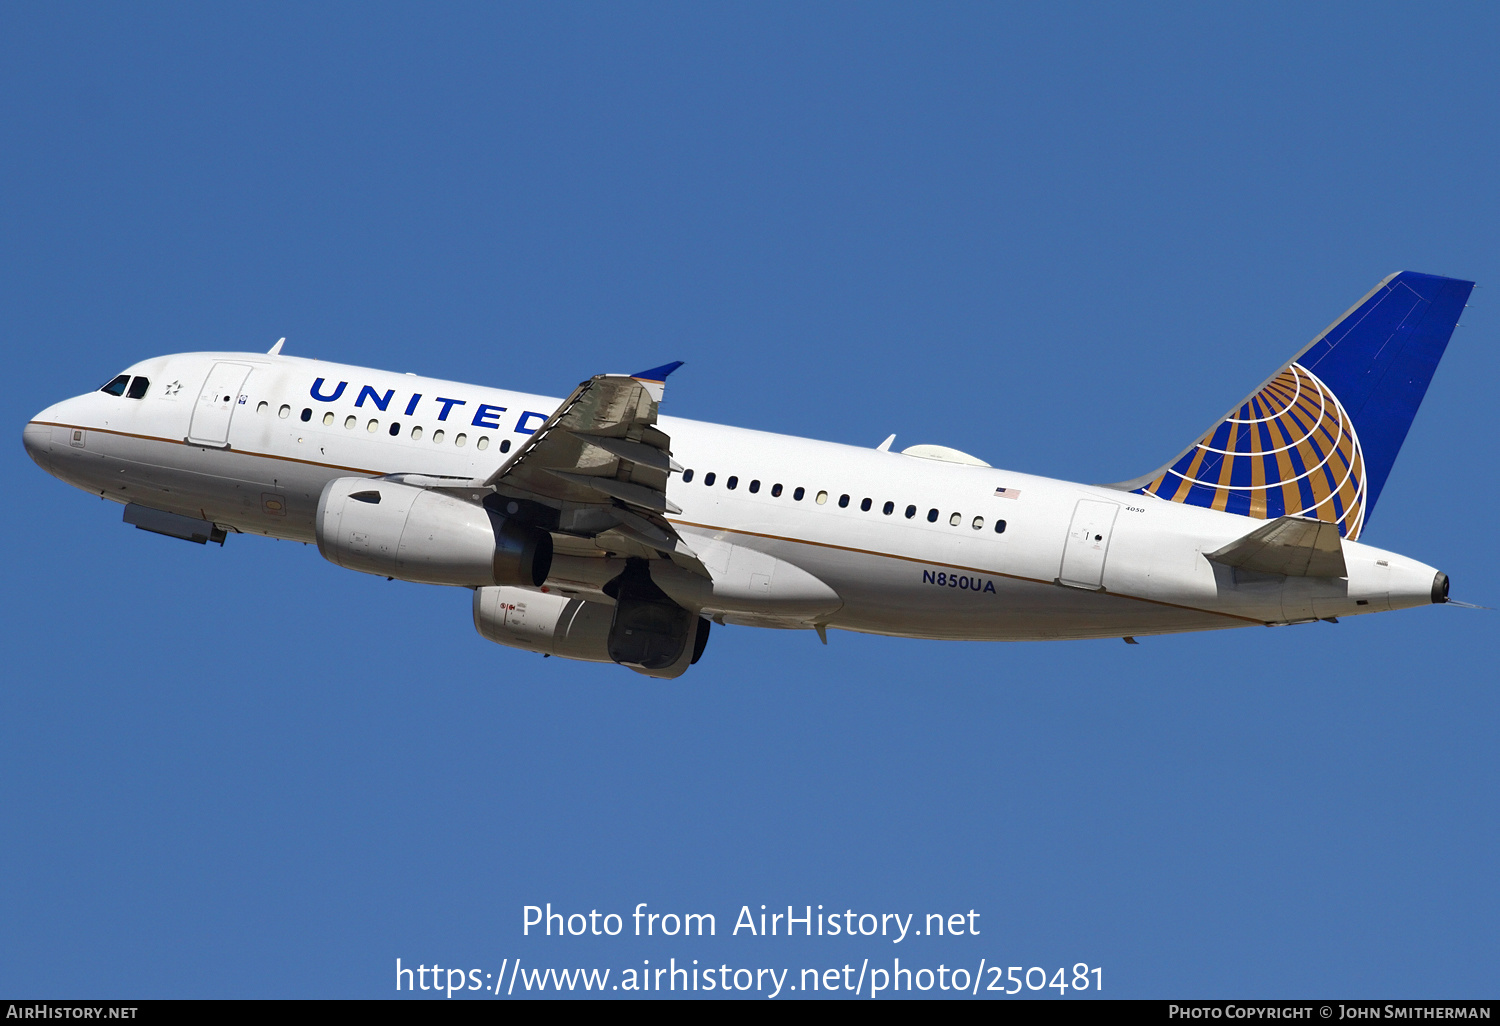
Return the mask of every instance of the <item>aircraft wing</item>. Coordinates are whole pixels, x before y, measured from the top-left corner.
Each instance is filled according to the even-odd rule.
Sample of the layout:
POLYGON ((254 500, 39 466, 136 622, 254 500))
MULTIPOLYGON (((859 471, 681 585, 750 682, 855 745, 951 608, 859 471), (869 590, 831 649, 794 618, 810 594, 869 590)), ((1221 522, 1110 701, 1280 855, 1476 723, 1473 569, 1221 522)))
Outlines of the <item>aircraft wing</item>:
POLYGON ((699 560, 683 543, 663 514, 681 512, 665 495, 669 474, 682 469, 671 459, 670 438, 655 425, 666 377, 682 363, 677 362, 632 375, 598 375, 580 384, 557 409, 484 484, 501 495, 536 502, 560 510, 558 531, 591 539, 604 550, 651 558, 666 556, 686 569, 709 576, 699 560))

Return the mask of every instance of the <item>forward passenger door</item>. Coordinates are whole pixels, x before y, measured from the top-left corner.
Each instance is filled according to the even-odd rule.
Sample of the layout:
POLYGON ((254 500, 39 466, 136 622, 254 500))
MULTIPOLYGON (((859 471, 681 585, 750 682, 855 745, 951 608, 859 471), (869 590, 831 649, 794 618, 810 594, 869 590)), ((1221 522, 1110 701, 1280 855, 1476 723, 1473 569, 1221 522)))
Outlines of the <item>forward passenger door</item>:
POLYGON ((192 443, 223 448, 228 448, 228 433, 233 413, 240 400, 245 382, 252 369, 247 363, 217 362, 211 368, 194 409, 187 440, 192 443))

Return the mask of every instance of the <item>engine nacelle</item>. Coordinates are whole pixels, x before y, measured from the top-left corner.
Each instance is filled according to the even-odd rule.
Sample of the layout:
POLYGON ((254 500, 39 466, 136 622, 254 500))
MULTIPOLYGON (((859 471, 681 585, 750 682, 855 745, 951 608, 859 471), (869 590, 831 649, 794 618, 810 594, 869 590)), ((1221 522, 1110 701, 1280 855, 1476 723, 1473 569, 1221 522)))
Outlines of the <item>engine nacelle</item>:
POLYGON ((608 640, 614 609, 610 605, 509 587, 484 587, 475 589, 473 607, 474 625, 482 636, 493 642, 546 655, 593 662, 612 662, 608 649, 608 640))
POLYGON ((351 477, 332 480, 324 487, 317 510, 316 535, 319 550, 326 559, 348 569, 419 583, 466 586, 508 585, 540 586, 546 579, 552 556, 551 534, 497 514, 482 506, 435 491, 387 481, 351 477))
POLYGON ((624 600, 611 604, 509 587, 487 587, 475 589, 473 612, 475 627, 483 637, 497 643, 546 655, 592 662, 616 662, 644 675, 660 678, 677 678, 702 656, 711 626, 709 621, 677 606, 668 609, 648 595, 643 602, 638 580, 622 588, 624 600))

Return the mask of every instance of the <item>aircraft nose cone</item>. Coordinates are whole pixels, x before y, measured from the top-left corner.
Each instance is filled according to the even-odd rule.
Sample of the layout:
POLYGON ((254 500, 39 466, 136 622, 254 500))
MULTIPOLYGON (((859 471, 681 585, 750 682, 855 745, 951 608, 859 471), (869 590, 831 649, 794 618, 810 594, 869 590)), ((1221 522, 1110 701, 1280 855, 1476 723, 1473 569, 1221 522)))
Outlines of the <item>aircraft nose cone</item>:
POLYGON ((36 463, 46 471, 51 472, 51 426, 31 422, 26 425, 23 431, 23 443, 27 452, 36 463))

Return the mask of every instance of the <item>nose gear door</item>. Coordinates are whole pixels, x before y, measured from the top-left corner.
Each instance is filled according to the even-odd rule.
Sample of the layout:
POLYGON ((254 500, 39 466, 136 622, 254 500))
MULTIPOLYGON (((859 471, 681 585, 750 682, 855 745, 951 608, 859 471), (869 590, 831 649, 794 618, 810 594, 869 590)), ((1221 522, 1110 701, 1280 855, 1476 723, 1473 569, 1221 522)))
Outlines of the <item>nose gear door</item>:
POLYGON ((241 400, 243 386, 253 368, 248 364, 225 362, 214 363, 209 373, 194 409, 187 440, 192 443, 224 448, 228 448, 228 433, 234 410, 241 400))
POLYGON ((1057 583, 1069 586, 1093 590, 1103 590, 1102 579, 1106 555, 1112 530, 1119 508, 1117 503, 1085 499, 1077 502, 1066 542, 1057 583))

